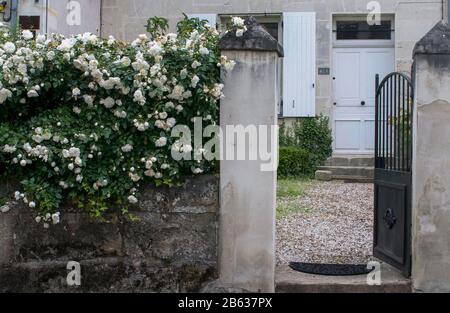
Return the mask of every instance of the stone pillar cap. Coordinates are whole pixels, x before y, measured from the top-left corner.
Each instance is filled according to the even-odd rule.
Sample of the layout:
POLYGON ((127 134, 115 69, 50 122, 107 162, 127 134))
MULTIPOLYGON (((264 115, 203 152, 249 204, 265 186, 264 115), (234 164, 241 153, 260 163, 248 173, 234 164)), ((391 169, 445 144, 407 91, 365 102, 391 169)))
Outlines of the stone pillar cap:
POLYGON ((450 29, 449 25, 441 21, 440 21, 421 39, 417 42, 414 48, 413 53, 413 58, 418 54, 450 54, 450 29))
POLYGON ((283 48, 276 39, 271 36, 262 26, 257 23, 255 18, 251 16, 245 20, 245 24, 247 27, 247 31, 240 37, 236 37, 236 28, 228 32, 220 39, 219 46, 221 50, 238 50, 261 51, 272 51, 276 52, 281 58, 284 55, 283 48))

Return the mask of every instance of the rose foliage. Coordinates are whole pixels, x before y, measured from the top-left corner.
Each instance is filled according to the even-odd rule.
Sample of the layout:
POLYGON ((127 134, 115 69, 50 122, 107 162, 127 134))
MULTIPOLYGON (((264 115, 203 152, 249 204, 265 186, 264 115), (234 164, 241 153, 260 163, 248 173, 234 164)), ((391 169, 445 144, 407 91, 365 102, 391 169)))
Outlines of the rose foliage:
POLYGON ((118 41, 111 37, 103 39, 89 33, 68 37, 57 35, 35 37, 28 30, 13 36, 6 27, 0 31, 0 168, 4 175, 21 179, 21 189, 14 194, 16 201, 21 201, 37 211, 36 222, 43 222, 45 227, 59 222, 58 208, 63 200, 69 199, 74 205, 99 217, 112 210, 118 210, 127 215, 129 205, 137 202, 140 188, 149 183, 172 185, 181 175, 204 173, 214 168, 214 162, 203 159, 175 161, 171 156, 171 149, 201 155, 202 151, 194 151, 191 145, 178 143, 170 134, 175 125, 185 125, 193 129, 193 118, 202 117, 203 127, 216 124, 218 117, 218 102, 223 97, 220 76, 220 67, 231 70, 235 62, 221 56, 218 47, 219 34, 204 21, 185 19, 178 24, 178 33, 166 33, 166 20, 159 18, 149 20, 149 35, 141 35, 130 44, 118 41))

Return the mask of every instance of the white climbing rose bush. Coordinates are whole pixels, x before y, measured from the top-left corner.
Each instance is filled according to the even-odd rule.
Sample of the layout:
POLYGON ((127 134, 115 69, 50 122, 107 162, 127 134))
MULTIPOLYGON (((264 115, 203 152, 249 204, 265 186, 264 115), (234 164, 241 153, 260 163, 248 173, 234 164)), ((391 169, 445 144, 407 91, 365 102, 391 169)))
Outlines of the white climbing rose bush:
POLYGON ((0 32, 0 169, 6 177, 19 177, 22 189, 13 194, 17 201, 22 201, 37 212, 36 222, 44 223, 45 228, 60 221, 58 209, 64 199, 98 217, 117 209, 127 214, 129 205, 137 203, 140 188, 149 182, 171 185, 182 175, 208 172, 215 167, 214 161, 174 161, 171 156, 172 145, 176 140, 169 135, 175 125, 186 125, 193 129, 193 119, 203 117, 203 128, 218 121, 218 104, 222 94, 223 85, 220 80, 220 66, 230 71, 235 63, 220 55, 218 48, 219 33, 204 21, 186 19, 179 23, 177 33, 166 33, 167 21, 161 18, 149 19, 148 35, 143 34, 130 44, 118 41, 113 38, 103 39, 89 33, 67 38, 59 35, 33 37, 27 30, 14 36, 5 27, 0 32))

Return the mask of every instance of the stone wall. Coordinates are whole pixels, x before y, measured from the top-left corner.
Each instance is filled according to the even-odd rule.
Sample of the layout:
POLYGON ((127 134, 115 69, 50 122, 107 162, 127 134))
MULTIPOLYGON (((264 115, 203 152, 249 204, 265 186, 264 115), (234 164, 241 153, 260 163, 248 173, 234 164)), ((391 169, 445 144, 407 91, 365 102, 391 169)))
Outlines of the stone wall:
POLYGON ((417 44, 414 52, 415 56, 415 105, 414 115, 413 190, 412 221, 412 272, 413 286, 416 291, 431 292, 450 292, 450 178, 449 174, 450 164, 450 148, 449 144, 450 132, 450 66, 450 27, 445 24, 439 23, 423 38, 417 44))
MULTIPOLYGON (((0 214, 0 292, 194 292, 200 290, 203 284, 216 278, 217 274, 217 240, 219 204, 218 195, 218 176, 199 176, 185 179, 180 187, 147 188, 140 198, 140 203, 131 210, 141 220, 136 222, 129 221, 121 216, 109 216, 107 222, 94 220, 85 213, 72 210, 69 205, 61 209, 61 223, 48 229, 34 221, 35 213, 24 207, 13 203, 9 212, 0 214), (68 287, 66 282, 68 261, 81 262, 81 287, 68 287)), ((13 184, 3 184, 0 188, 0 196, 11 195, 15 189, 13 184)))

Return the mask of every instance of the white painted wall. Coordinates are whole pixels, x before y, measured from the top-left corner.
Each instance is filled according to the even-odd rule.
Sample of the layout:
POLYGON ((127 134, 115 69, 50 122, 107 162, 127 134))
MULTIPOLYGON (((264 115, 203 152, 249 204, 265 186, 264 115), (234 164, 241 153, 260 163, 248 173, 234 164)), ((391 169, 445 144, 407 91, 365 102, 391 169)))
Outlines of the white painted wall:
POLYGON ((79 0, 75 1, 67 0, 37 0, 19 0, 19 15, 32 16, 37 15, 41 17, 40 33, 58 33, 67 35, 88 32, 100 34, 101 0, 79 0), (78 14, 79 18, 76 17, 78 14))

